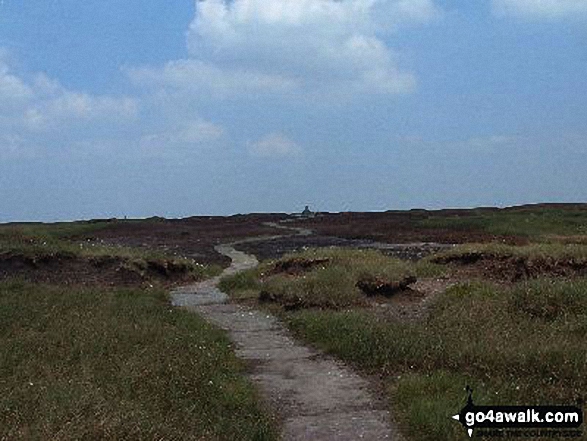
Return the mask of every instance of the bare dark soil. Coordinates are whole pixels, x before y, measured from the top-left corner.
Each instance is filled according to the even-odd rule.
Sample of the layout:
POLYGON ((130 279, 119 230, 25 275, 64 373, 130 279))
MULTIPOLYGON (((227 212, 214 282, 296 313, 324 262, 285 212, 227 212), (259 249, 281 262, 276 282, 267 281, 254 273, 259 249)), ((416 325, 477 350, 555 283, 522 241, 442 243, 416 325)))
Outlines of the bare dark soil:
MULTIPOLYGON (((175 220, 156 218, 139 221, 112 221, 105 227, 74 239, 97 240, 110 244, 160 250, 177 255, 192 258, 201 264, 216 264, 226 267, 231 263, 228 258, 214 251, 214 245, 236 241, 248 237, 281 235, 284 232, 263 224, 267 222, 277 222, 288 218, 286 214, 251 214, 227 217, 193 217, 175 220)), ((361 213, 352 217, 353 223, 367 221, 369 234, 356 231, 351 234, 340 229, 340 215, 326 215, 322 218, 299 221, 300 226, 312 229, 316 228, 320 233, 307 236, 291 236, 265 241, 260 241, 238 244, 237 249, 254 255, 260 260, 280 258, 287 253, 315 247, 371 247, 373 240, 384 240, 386 238, 370 227, 377 225, 386 230, 389 226, 387 222, 381 223, 379 217, 388 213, 361 213), (321 234, 324 227, 335 236, 321 234), (334 237, 340 232, 343 237, 334 237)), ((440 250, 433 244, 410 244, 410 242, 429 242, 433 238, 439 239, 437 243, 454 243, 452 234, 420 234, 410 222, 411 216, 410 212, 403 212, 397 217, 404 226, 405 234, 394 243, 406 243, 406 246, 380 250, 392 256, 410 260, 416 260, 440 250)), ((463 242, 467 238, 461 237, 463 242)))
MULTIPOLYGON (((370 243, 405 244, 404 248, 382 249, 384 253, 405 259, 416 260, 440 250, 432 244, 486 243, 495 242, 522 246, 530 241, 527 236, 490 234, 478 225, 472 224, 426 227, 424 221, 453 219, 464 220, 484 216, 507 216, 514 214, 543 217, 543 210, 554 210, 562 216, 568 216, 587 210, 587 205, 577 204, 539 204, 530 206, 512 207, 503 209, 491 208, 437 210, 433 211, 421 210, 376 212, 321 213, 313 219, 294 219, 285 214, 251 214, 226 217, 195 217, 173 220, 154 218, 145 220, 113 221, 107 227, 91 233, 81 239, 94 238, 110 243, 136 247, 155 248, 192 258, 203 264, 219 264, 225 267, 230 264, 229 259, 212 250, 215 245, 257 236, 283 234, 280 230, 263 224, 289 219, 284 225, 311 229, 315 233, 308 236, 301 235, 265 241, 238 244, 238 249, 256 256, 261 260, 280 258, 286 253, 309 247, 328 247, 332 246, 369 247, 370 243)), ((526 219, 515 219, 520 225, 526 219)), ((557 234, 558 229, 552 229, 551 234, 557 234)))
POLYGON ((0 280, 16 276, 24 280, 37 283, 91 286, 136 286, 147 285, 155 282, 164 285, 192 282, 198 280, 191 271, 189 266, 180 264, 172 261, 148 260, 139 263, 125 258, 109 256, 91 257, 82 257, 67 253, 57 253, 49 255, 32 257, 16 253, 2 253, 0 257, 0 280))
POLYGON ((399 281, 391 281, 379 278, 372 278, 374 279, 366 278, 360 279, 357 283, 357 287, 368 296, 377 296, 390 297, 395 294, 408 290, 409 286, 417 282, 417 278, 414 276, 408 276, 399 281))
POLYGON ((236 248, 246 253, 255 255, 259 260, 280 259, 283 255, 308 248, 318 248, 336 246, 344 247, 345 246, 351 246, 354 242, 347 239, 318 235, 312 235, 308 236, 292 236, 279 238, 267 241, 243 243, 237 245, 236 248))
MULTIPOLYGON (((157 218, 142 220, 98 220, 88 222, 99 224, 99 228, 65 238, 70 241, 132 247, 151 250, 159 250, 171 255, 188 257, 204 265, 216 264, 225 267, 230 264, 230 259, 214 250, 214 246, 251 237, 281 235, 284 231, 263 224, 269 222, 277 222, 288 217, 284 214, 250 214, 227 217, 192 217, 178 220, 157 218)), ((94 285, 136 286, 154 281, 170 284, 192 281, 182 268, 160 268, 155 261, 143 269, 119 258, 83 258, 61 253, 34 259, 14 253, 5 253, 0 256, 0 279, 14 276, 36 282, 94 285)), ((305 247, 348 246, 356 247, 364 245, 364 241, 355 241, 341 238, 311 235, 307 236, 291 236, 278 239, 239 244, 238 248, 255 255, 260 259, 277 258, 288 252, 299 250, 305 247)), ((422 249, 407 251, 412 257, 422 257, 422 249)))
MULTIPOLYGON (((236 245, 237 248, 249 254, 255 255, 259 260, 278 259, 282 257, 286 254, 310 248, 341 247, 358 248, 377 248, 383 253, 387 255, 405 260, 418 260, 442 250, 447 249, 442 244, 428 243, 415 243, 395 244, 385 247, 380 246, 384 244, 367 239, 350 239, 321 235, 310 235, 308 236, 298 236, 284 237, 267 241, 243 243, 236 245)), ((299 225, 306 225, 303 222, 299 225)))
MULTIPOLYGON (((457 227, 424 227, 421 221, 451 217, 465 219, 482 214, 524 212, 533 215, 546 208, 559 210, 563 213, 587 210, 584 206, 547 204, 543 206, 514 207, 508 209, 484 208, 472 210, 441 210, 435 211, 417 210, 376 213, 322 213, 312 219, 294 219, 284 214, 253 214, 224 217, 193 217, 182 219, 164 219, 92 221, 101 224, 100 228, 66 238, 73 241, 96 242, 108 244, 160 250, 172 255, 188 257, 204 265, 216 264, 226 268, 231 260, 214 250, 214 246, 253 237, 283 235, 277 239, 239 243, 237 249, 256 256, 260 260, 281 258, 284 254, 308 248, 333 247, 376 248, 391 256, 409 260, 417 260, 445 249, 441 244, 478 243, 496 242, 519 245, 528 243, 528 237, 511 235, 505 236, 490 234, 479 228, 467 224, 457 227), (311 229, 314 234, 289 236, 282 230, 264 223, 289 220, 279 225, 311 229)), ((52 261, 33 264, 17 256, 4 255, 0 263, 0 278, 10 274, 41 281, 89 282, 121 285, 138 283, 151 273, 156 278, 183 282, 181 271, 161 276, 155 267, 138 273, 120 261, 106 262, 82 261, 64 255, 52 261)), ((542 275, 571 276, 585 274, 585 268, 572 262, 562 262, 549 260, 526 262, 513 257, 481 256, 474 262, 446 262, 454 267, 468 270, 493 279, 514 280, 542 275)))
MULTIPOLYGON (((498 242, 516 245, 526 244, 528 240, 523 237, 494 235, 478 229, 471 229, 428 228, 416 225, 418 222, 435 217, 457 216, 461 218, 473 215, 470 210, 440 210, 436 211, 416 210, 409 211, 391 211, 379 213, 360 213, 356 212, 338 213, 324 213, 314 218, 302 220, 292 223, 296 226, 301 226, 314 230, 318 235, 333 236, 348 239, 365 239, 396 244, 403 243, 436 243, 453 244, 498 242)), ((497 210, 487 208, 488 211, 497 210)))
POLYGON ((514 282, 527 279, 542 277, 570 278, 587 275, 587 262, 568 259, 561 259, 537 257, 533 258, 478 252, 473 252, 456 255, 442 256, 433 259, 433 263, 447 264, 458 270, 462 270, 472 276, 476 275, 487 279, 504 282, 514 282))
POLYGON ((276 229, 262 225, 266 222, 275 222, 286 217, 282 214, 250 214, 248 215, 237 215, 229 217, 192 217, 178 220, 152 219, 141 221, 114 221, 107 227, 91 233, 88 237, 81 239, 100 239, 107 243, 126 246, 161 250, 182 256, 192 258, 201 264, 218 264, 226 268, 230 263, 230 259, 216 252, 213 247, 220 243, 226 243, 252 236, 275 235, 276 229))

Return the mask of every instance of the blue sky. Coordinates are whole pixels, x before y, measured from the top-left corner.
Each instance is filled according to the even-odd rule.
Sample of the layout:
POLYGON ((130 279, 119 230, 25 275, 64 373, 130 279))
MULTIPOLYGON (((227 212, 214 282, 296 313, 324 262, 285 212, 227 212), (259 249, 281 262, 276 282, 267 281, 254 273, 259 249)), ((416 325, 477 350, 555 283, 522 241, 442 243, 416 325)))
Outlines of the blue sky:
POLYGON ((161 0, 80 2, 72 0, 0 1, 0 220, 59 220, 102 217, 180 216, 265 211, 298 211, 306 205, 329 211, 459 207, 587 200, 587 0, 296 0, 205 0, 168 3, 161 0))

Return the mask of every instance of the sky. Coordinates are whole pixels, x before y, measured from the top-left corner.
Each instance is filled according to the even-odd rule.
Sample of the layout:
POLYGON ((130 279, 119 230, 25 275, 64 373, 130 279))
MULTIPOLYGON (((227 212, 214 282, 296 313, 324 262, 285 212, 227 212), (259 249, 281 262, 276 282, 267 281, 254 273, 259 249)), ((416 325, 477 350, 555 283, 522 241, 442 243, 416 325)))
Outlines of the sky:
POLYGON ((307 205, 319 211, 347 211, 515 205, 542 202, 586 202, 587 194, 587 0, 206 0, 200 1, 120 0, 0 0, 0 221, 47 221, 118 217, 221 215, 254 212, 297 212, 307 205))

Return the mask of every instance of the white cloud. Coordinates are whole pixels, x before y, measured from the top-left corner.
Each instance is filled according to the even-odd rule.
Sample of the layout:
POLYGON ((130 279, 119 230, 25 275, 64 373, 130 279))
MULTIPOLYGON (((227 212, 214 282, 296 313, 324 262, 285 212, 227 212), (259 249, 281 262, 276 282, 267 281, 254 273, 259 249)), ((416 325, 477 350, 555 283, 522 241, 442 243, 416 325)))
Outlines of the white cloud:
MULTIPOLYGON (((0 158, 5 159, 25 158, 57 154, 68 155, 96 156, 113 155, 126 157, 147 156, 179 157, 196 148, 200 150, 209 147, 218 147, 226 135, 223 127, 198 117, 192 109, 179 106, 180 98, 172 96, 168 102, 158 96, 144 96, 140 97, 97 95, 67 89, 57 81, 42 73, 25 75, 15 75, 8 60, 7 53, 0 48, 0 158)), ((208 81, 213 82, 214 71, 208 81)))
POLYGON ((163 86, 198 94, 208 92, 220 97, 231 97, 237 90, 239 94, 246 93, 281 92, 295 89, 298 83, 294 80, 280 76, 251 71, 244 69, 225 70, 211 64, 196 60, 179 60, 170 62, 161 69, 143 68, 130 68, 126 70, 130 78, 136 83, 154 86, 163 86))
POLYGON ((57 96, 53 96, 49 99, 38 99, 26 110, 24 120, 28 128, 34 130, 50 130, 58 127, 69 126, 78 122, 117 123, 122 123, 133 120, 138 116, 138 103, 134 98, 124 97, 92 96, 88 94, 68 91, 62 91, 57 96))
POLYGON ((114 131, 132 126, 138 121, 140 103, 137 99, 124 96, 95 95, 69 90, 53 79, 42 73, 23 75, 15 73, 6 50, 0 49, 0 157, 7 159, 29 158, 68 152, 71 146, 78 144, 83 140, 95 140, 101 136, 109 136, 114 131))
POLYGON ((17 77, 10 74, 5 66, 0 65, 0 102, 3 106, 9 103, 11 104, 15 102, 23 103, 29 100, 32 96, 32 91, 24 82, 17 77))
POLYGON ((413 75, 400 69, 394 53, 380 36, 403 25, 427 22, 439 14, 432 0, 205 0, 196 2, 196 15, 190 26, 187 36, 189 59, 170 62, 162 68, 128 69, 129 75, 136 83, 163 86, 197 93, 210 92, 222 98, 263 93, 280 93, 298 97, 305 95, 331 95, 354 96, 358 94, 394 94, 411 92, 415 86, 415 79, 413 75))
POLYGON ((220 126, 215 124, 201 119, 193 120, 169 128, 165 131, 142 136, 139 142, 139 146, 141 151, 150 155, 163 155, 168 151, 177 147, 177 146, 192 147, 210 146, 214 142, 219 140, 225 136, 225 130, 220 126))
POLYGON ((220 126, 210 122, 200 119, 183 124, 185 125, 173 136, 177 142, 190 143, 200 143, 218 140, 224 136, 224 129, 220 126))
MULTIPOLYGON (((196 13, 187 33, 188 58, 171 61, 160 67, 128 67, 124 70, 135 84, 148 86, 146 92, 135 97, 99 95, 69 89, 43 73, 21 75, 14 72, 7 53, 0 48, 0 131, 5 152, 22 149, 26 146, 53 146, 65 150, 80 145, 85 152, 96 146, 96 152, 105 152, 110 144, 120 150, 152 153, 176 148, 181 155, 192 147, 218 146, 226 136, 223 127, 197 117, 206 98, 237 99, 264 96, 263 104, 273 109, 286 99, 314 101, 318 99, 335 97, 350 98, 373 94, 389 95, 411 92, 415 86, 415 77, 409 72, 403 71, 387 38, 400 27, 430 21, 440 13, 433 0, 206 0, 196 2, 196 13)), ((289 156, 301 154, 301 149, 295 142, 276 132, 247 145, 251 154, 259 156, 289 156)))
POLYGON ((520 17, 544 19, 555 18, 573 17, 587 14, 587 0, 493 0, 493 3, 495 12, 501 15, 511 15, 520 17))
POLYGON ((138 114, 138 103, 134 98, 124 97, 97 96, 71 91, 60 85, 58 81, 49 78, 43 74, 34 75, 30 81, 25 80, 11 71, 9 64, 6 60, 6 52, 0 50, 0 125, 9 128, 15 128, 36 131, 58 131, 82 121, 100 124, 134 120, 138 114))
POLYGON ((297 156, 301 154, 302 150, 300 146, 282 134, 278 133, 273 133, 265 136, 256 142, 248 144, 249 151, 253 156, 264 157, 274 157, 297 156))
POLYGON ((11 73, 7 62, 3 59, 4 57, 2 52, 0 52, 0 114, 1 114, 13 111, 26 105, 33 96, 33 91, 22 79, 11 73))

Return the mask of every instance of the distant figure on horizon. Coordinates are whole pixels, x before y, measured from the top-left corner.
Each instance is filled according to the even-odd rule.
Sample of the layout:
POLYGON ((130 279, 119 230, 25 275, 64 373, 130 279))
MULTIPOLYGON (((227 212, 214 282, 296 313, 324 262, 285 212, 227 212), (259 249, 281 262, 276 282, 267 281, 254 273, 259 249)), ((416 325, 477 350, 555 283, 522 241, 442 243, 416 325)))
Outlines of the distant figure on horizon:
POLYGON ((301 214, 302 217, 313 217, 314 215, 314 213, 310 210, 308 205, 306 205, 305 208, 301 214))

